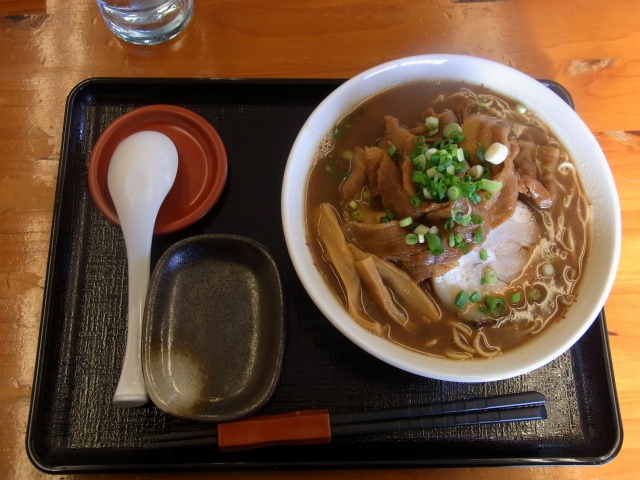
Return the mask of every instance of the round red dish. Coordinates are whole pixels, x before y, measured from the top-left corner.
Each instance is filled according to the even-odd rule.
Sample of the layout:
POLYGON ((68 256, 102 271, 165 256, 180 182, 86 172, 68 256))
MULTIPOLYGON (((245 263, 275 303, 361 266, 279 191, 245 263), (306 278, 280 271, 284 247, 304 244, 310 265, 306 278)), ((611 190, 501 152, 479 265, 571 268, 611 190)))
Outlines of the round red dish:
POLYGON ((222 193, 227 177, 227 156, 223 143, 215 129, 202 117, 189 110, 180 107, 168 105, 150 105, 133 110, 119 117, 102 132, 91 152, 88 171, 89 188, 94 201, 100 210, 110 221, 119 226, 118 217, 108 189, 107 178, 109 163, 117 145, 127 137, 135 133, 148 130, 162 133, 170 138, 174 143, 178 152, 179 161, 177 175, 174 183, 159 211, 154 230, 154 234, 165 234, 174 232, 192 224, 204 216, 214 205, 222 193))

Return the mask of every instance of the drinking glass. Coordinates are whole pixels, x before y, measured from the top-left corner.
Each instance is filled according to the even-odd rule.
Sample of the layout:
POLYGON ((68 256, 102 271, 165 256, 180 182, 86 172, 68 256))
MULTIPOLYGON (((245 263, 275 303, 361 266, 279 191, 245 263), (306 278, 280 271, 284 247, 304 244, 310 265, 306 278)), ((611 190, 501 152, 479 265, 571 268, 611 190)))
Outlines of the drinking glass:
POLYGON ((152 45, 166 41, 176 36, 183 30, 190 20, 193 12, 194 0, 96 0, 99 9, 107 25, 114 34, 126 41, 136 44, 152 45))

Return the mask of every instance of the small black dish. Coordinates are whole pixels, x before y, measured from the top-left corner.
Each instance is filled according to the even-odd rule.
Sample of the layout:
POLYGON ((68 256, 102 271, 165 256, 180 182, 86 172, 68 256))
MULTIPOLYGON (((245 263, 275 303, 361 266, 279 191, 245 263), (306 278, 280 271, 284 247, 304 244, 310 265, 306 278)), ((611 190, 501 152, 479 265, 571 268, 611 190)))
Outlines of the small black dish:
POLYGON ((277 385, 282 368, 285 336, 283 296, 280 276, 275 262, 264 246, 249 238, 233 235, 208 234, 191 237, 174 244, 161 256, 151 276, 143 321, 142 344, 142 362, 145 381, 150 398, 159 409, 174 416, 199 421, 220 422, 234 420, 254 413, 266 403, 277 385))

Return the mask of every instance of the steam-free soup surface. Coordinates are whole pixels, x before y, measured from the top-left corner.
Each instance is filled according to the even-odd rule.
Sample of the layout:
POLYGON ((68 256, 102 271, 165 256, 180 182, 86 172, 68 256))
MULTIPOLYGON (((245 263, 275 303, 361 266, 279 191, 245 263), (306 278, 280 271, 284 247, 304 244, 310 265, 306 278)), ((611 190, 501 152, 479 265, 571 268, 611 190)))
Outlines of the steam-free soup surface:
POLYGON ((307 185, 306 207, 309 244, 317 264, 329 285, 357 323, 380 336, 425 354, 459 359, 491 357, 518 346, 562 318, 569 306, 577 300, 577 288, 588 249, 589 205, 573 163, 557 137, 525 106, 480 87, 444 82, 415 82, 388 89, 363 102, 339 120, 320 146, 307 185))

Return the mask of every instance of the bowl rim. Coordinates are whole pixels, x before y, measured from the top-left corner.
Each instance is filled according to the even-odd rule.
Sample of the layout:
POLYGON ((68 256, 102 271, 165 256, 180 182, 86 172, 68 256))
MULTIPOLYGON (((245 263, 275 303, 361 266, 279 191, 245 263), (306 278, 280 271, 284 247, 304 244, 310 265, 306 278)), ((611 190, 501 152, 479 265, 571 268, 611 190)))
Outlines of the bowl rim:
POLYGON ((305 289, 321 312, 341 333, 366 351, 385 362, 412 373, 441 380, 471 382, 496 381, 527 373, 548 363, 569 349, 589 328, 600 312, 613 285, 620 256, 621 234, 620 206, 613 177, 598 143, 576 112, 554 93, 535 79, 511 67, 482 58, 449 54, 430 54, 399 58, 371 68, 346 81, 317 106, 302 127, 292 147, 284 173, 281 201, 282 220, 286 243, 294 267, 305 289), (468 362, 462 362, 421 354, 374 335, 351 320, 342 304, 328 287, 314 264, 307 246, 306 224, 303 217, 309 160, 318 146, 321 136, 327 134, 339 118, 377 91, 408 81, 427 77, 423 70, 437 78, 458 79, 462 70, 468 85, 484 85, 500 94, 515 98, 533 108, 552 130, 567 132, 560 139, 578 166, 595 214, 591 224, 590 244, 607 242, 609 248, 595 259, 591 254, 577 293, 585 289, 585 279, 597 279, 599 286, 586 282, 593 292, 582 296, 571 308, 568 316, 526 343, 497 357, 468 362), (545 336, 554 346, 542 355, 539 351, 545 336), (304 182, 299 180, 304 172, 304 182), (598 228, 592 228, 597 220, 598 228), (549 338, 549 330, 555 334, 549 338))

